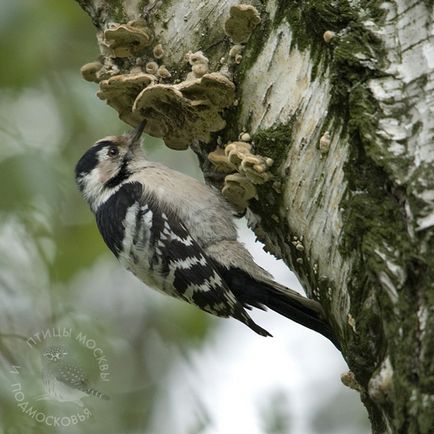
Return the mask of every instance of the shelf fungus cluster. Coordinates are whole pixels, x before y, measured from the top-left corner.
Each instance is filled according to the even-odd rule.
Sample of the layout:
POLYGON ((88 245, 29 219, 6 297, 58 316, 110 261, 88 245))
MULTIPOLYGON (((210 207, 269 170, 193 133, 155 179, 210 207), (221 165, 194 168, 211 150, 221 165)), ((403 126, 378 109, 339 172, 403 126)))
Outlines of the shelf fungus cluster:
POLYGON ((224 26, 225 32, 232 40, 236 44, 246 43, 254 29, 261 21, 260 15, 254 6, 245 4, 238 4, 240 5, 235 5, 230 8, 230 16, 226 21, 224 26))
MULTIPOLYGON (((124 23, 109 23, 105 29, 99 32, 98 39, 102 54, 98 60, 85 65, 80 69, 84 79, 100 84, 96 95, 117 111, 121 120, 133 126, 146 119, 145 132, 155 137, 163 138, 168 147, 179 150, 187 149, 189 145, 196 141, 208 143, 211 139, 211 134, 225 128, 225 122, 222 115, 224 109, 235 104, 235 86, 231 80, 231 74, 227 66, 219 72, 210 70, 210 62, 202 51, 188 52, 184 58, 192 68, 182 82, 179 76, 171 80, 170 68, 164 65, 165 50, 146 20, 140 19, 124 23)), ((258 11, 251 5, 240 4, 230 7, 230 15, 225 23, 225 31, 234 44, 228 55, 229 63, 238 64, 242 59, 243 44, 247 42, 253 30, 261 20, 258 11)), ((229 173, 238 172, 235 183, 243 185, 249 196, 254 195, 254 187, 249 187, 243 178, 253 185, 263 182, 267 166, 266 162, 250 153, 250 145, 240 141, 227 146, 227 155, 228 161, 236 160, 235 155, 245 155, 239 162, 230 162, 235 166, 229 173)), ((225 191, 228 196, 232 190, 228 187, 225 191)), ((226 182, 230 184, 232 177, 226 182)))
POLYGON ((152 44, 153 38, 152 31, 148 28, 143 20, 135 20, 124 24, 111 23, 104 32, 104 38, 101 45, 110 56, 118 58, 123 58, 141 55, 148 46, 152 44))
POLYGON ((268 171, 273 164, 273 159, 253 154, 251 144, 246 141, 251 139, 247 133, 241 133, 239 141, 232 142, 228 144, 223 148, 219 147, 208 155, 208 158, 215 168, 215 170, 226 174, 222 191, 223 196, 239 211, 243 211, 247 206, 249 200, 257 196, 256 185, 262 184, 273 179, 273 175, 268 171))
POLYGON ((188 80, 172 85, 158 84, 146 87, 136 98, 131 113, 147 120, 145 131, 156 137, 162 137, 168 147, 179 150, 186 149, 195 140, 209 142, 212 133, 224 129, 225 123, 220 113, 223 109, 233 104, 235 96, 235 86, 228 78, 221 74, 216 72, 204 74, 201 78, 188 80))
POLYGON ((209 72, 209 61, 207 57, 205 57, 202 51, 200 51, 193 53, 190 51, 184 56, 191 66, 191 72, 187 76, 187 80, 195 79, 196 78, 200 78, 204 75, 209 72))
MULTIPOLYGON (((224 30, 227 36, 229 36, 234 44, 229 51, 228 61, 229 65, 235 66, 241 63, 243 56, 244 44, 247 43, 255 27, 261 22, 261 18, 256 8, 252 5, 241 4, 235 5, 230 8, 230 17, 225 21, 224 30)), ((224 57, 223 60, 227 60, 224 57)))
POLYGON ((99 84, 98 97, 116 110, 123 121, 133 126, 137 125, 141 120, 146 119, 145 132, 155 137, 163 138, 168 147, 179 150, 186 149, 195 140, 209 142, 212 133, 221 130, 226 125, 220 113, 227 107, 233 104, 235 97, 235 86, 227 76, 217 72, 209 72, 208 59, 201 51, 187 53, 186 58, 192 68, 185 80, 175 84, 167 82, 171 75, 167 67, 162 63, 165 53, 161 44, 154 40, 153 32, 148 28, 142 19, 122 24, 112 23, 98 36, 102 52, 101 60, 84 65, 81 69, 82 77, 99 84))
POLYGON ((139 68, 133 68, 129 74, 116 75, 106 80, 100 81, 100 88, 96 95, 102 100, 106 100, 109 105, 117 110, 121 119, 131 125, 137 125, 142 119, 139 114, 131 112, 132 107, 138 94, 145 88, 156 83, 156 78, 153 74, 145 73, 139 68))

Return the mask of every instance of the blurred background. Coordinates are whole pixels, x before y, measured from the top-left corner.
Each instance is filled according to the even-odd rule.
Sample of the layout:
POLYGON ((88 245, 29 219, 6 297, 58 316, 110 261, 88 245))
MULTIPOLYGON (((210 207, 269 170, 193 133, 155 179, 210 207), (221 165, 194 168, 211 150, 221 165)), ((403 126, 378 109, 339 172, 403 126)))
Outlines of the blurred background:
MULTIPOLYGON (((357 393, 344 387, 338 377, 348 369, 341 356, 327 340, 271 312, 253 312, 254 319, 273 334, 275 338, 263 339, 235 320, 216 319, 196 309, 150 290, 121 268, 102 242, 92 215, 76 190, 73 174, 75 162, 94 141, 104 136, 125 132, 129 128, 118 120, 116 113, 95 96, 96 85, 84 81, 78 72, 81 65, 96 58, 98 53, 94 31, 89 19, 73 0, 0 0, 0 180, 0 433, 42 433, 261 434, 362 434, 370 432, 367 417, 357 393), (55 400, 47 395, 54 370, 42 354, 54 345, 62 345, 66 354, 63 367, 77 366, 85 372, 94 388, 109 396, 110 401, 94 397, 76 398, 63 391, 55 400)), ((239 221, 239 234, 259 263, 273 273, 278 281, 294 288, 300 288, 296 279, 283 263, 265 254, 244 222, 239 221)), ((166 148, 157 140, 146 137, 144 144, 149 157, 196 177, 201 176, 194 156, 188 152, 177 153, 166 148)))

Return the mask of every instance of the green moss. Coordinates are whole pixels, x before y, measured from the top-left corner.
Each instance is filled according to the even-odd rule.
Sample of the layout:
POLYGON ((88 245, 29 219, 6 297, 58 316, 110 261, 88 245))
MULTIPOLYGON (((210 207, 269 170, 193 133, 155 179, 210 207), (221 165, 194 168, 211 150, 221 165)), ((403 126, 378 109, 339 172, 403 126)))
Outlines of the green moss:
POLYGON ((294 36, 293 44, 301 50, 308 48, 319 49, 315 46, 318 41, 323 45, 323 33, 328 30, 338 31, 347 26, 350 21, 356 18, 355 12, 346 1, 332 2, 325 0, 284 0, 279 2, 276 14, 276 24, 280 24, 283 19, 286 19, 289 23, 294 36))
POLYGON ((107 0, 106 3, 111 19, 118 23, 125 23, 129 20, 125 12, 124 1, 122 0, 107 0))
MULTIPOLYGON (((252 150, 254 154, 272 158, 274 162, 270 170, 276 177, 277 182, 281 174, 280 167, 287 155, 291 144, 294 116, 290 121, 284 124, 279 124, 267 129, 258 129, 252 138, 252 150)), ((280 213, 281 194, 270 187, 270 182, 260 185, 256 185, 258 200, 251 200, 249 207, 260 216, 262 210, 266 209, 268 217, 274 215, 278 217, 280 213)), ((284 221, 277 223, 272 219, 267 219, 270 225, 268 233, 276 232, 277 227, 284 221)), ((266 225, 263 221, 262 226, 266 229, 266 225)))
MULTIPOLYGON (((370 258, 370 251, 379 239, 387 240, 390 245, 400 241, 396 239, 405 229, 402 212, 395 199, 387 194, 383 170, 370 163, 361 147, 357 153, 346 167, 347 178, 349 182, 347 196, 343 203, 345 234, 342 249, 343 254, 350 253, 360 246, 367 254, 366 259, 370 258)), ((373 271, 378 269, 375 258, 368 264, 373 267, 373 271)))
MULTIPOLYGON (((339 109, 335 100, 335 110, 346 110, 345 115, 349 140, 351 144, 349 160, 345 167, 346 177, 349 183, 346 197, 342 205, 344 209, 344 223, 345 233, 342 245, 342 253, 352 253, 355 249, 360 250, 368 270, 373 275, 384 269, 384 263, 374 251, 376 246, 390 245, 401 252, 401 258, 393 258, 400 263, 405 264, 412 249, 407 235, 404 215, 402 207, 397 198, 396 190, 386 170, 381 148, 377 144, 376 132, 379 116, 377 103, 372 96, 366 82, 369 77, 366 70, 361 70, 358 76, 358 81, 352 85, 351 92, 347 92, 346 98, 337 98, 340 102, 339 109)), ((359 67, 352 68, 352 73, 356 74, 359 67)), ((346 64, 346 68, 351 68, 350 64, 346 64)), ((342 84, 336 85, 339 89, 342 84)), ((350 73, 346 77, 352 77, 350 73)))
POLYGON ((294 116, 288 123, 276 125, 270 128, 259 130, 254 134, 253 139, 254 146, 253 147, 254 153, 265 157, 269 157, 274 160, 273 169, 272 167, 273 172, 277 171, 284 159, 288 155, 288 151, 291 144, 292 134, 292 127, 294 120, 294 116))
POLYGON ((248 73, 262 51, 264 46, 270 35, 272 28, 272 23, 268 16, 263 12, 261 12, 261 23, 255 28, 246 45, 243 52, 243 60, 235 72, 235 78, 234 76, 235 83, 242 82, 246 73, 248 73))
MULTIPOLYGON (((401 156, 397 161, 386 152, 387 146, 377 134, 378 121, 380 114, 378 103, 373 97, 368 85, 370 79, 379 77, 384 55, 380 41, 363 27, 361 23, 355 21, 350 24, 346 32, 336 41, 332 63, 332 97, 329 113, 332 118, 341 119, 350 144, 350 157, 345 167, 348 188, 343 203, 344 236, 340 251, 343 255, 357 258, 353 270, 360 270, 349 285, 352 313, 356 320, 359 334, 347 336, 349 364, 357 369, 358 378, 366 382, 384 356, 381 352, 387 350, 391 356, 395 374, 393 382, 394 396, 381 407, 394 421, 400 432, 421 432, 409 415, 420 411, 420 401, 414 402, 414 408, 409 407, 409 395, 413 389, 419 393, 419 386, 415 386, 426 373, 417 367, 415 356, 418 352, 417 319, 416 307, 420 302, 418 292, 430 286, 424 280, 429 268, 417 257, 418 247, 408 236, 406 216, 403 204, 400 199, 403 195, 400 187, 393 182, 397 173, 404 173, 407 163, 401 156), (395 306, 385 287, 378 282, 380 273, 386 276, 397 290, 395 306), (388 269, 387 262, 391 262, 401 270, 401 274, 388 269), (369 298, 376 307, 366 305, 369 298), (403 281, 401 275, 407 276, 403 281)), ((371 9, 372 16, 381 24, 382 12, 371 9)), ((375 414, 371 403, 370 413, 375 414)), ((425 418, 418 425, 425 424, 425 418)))
POLYGON ((312 61, 312 78, 315 78, 319 72, 325 69, 319 67, 322 62, 329 62, 332 57, 331 45, 325 43, 323 36, 324 32, 328 30, 337 32, 348 26, 352 21, 356 19, 356 13, 349 5, 347 1, 333 2, 322 0, 283 0, 278 3, 274 25, 275 28, 284 20, 288 21, 293 37, 291 46, 295 46, 302 51, 309 48, 312 61))

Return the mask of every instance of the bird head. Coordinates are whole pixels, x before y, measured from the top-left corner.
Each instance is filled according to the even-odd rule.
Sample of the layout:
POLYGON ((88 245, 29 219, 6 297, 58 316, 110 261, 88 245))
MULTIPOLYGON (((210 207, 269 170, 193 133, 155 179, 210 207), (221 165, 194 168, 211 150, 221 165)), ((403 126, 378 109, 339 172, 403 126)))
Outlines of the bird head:
POLYGON ((105 197, 109 197, 112 192, 128 179, 128 178, 134 171, 134 167, 137 160, 144 157, 140 145, 140 139, 145 126, 145 121, 143 121, 130 133, 119 136, 109 136, 99 140, 90 148, 85 152, 76 165, 75 172, 76 182, 81 192, 93 210, 95 211, 99 204, 103 202, 105 197))

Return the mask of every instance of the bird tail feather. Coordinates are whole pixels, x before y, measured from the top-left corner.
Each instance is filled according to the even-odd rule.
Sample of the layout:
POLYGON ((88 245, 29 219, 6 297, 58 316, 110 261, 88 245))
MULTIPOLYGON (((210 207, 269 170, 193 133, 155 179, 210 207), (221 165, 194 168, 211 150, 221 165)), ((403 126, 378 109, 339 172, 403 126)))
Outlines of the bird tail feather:
POLYGON ((261 282, 255 281, 255 284, 259 286, 258 291, 262 295, 258 297, 263 299, 260 301, 267 307, 285 317, 294 321, 319 333, 327 338, 340 350, 340 346, 330 325, 326 319, 325 314, 320 304, 313 300, 309 299, 290 289, 278 284, 274 281, 266 282, 261 282))
POLYGON ((272 279, 265 275, 255 277, 242 270, 233 268, 229 269, 222 268, 221 271, 231 290, 242 305, 247 308, 252 306, 258 308, 262 308, 266 307, 278 313, 283 316, 315 331, 321 334, 327 338, 340 350, 341 348, 320 304, 313 300, 309 299, 290 289, 273 281, 272 279))

